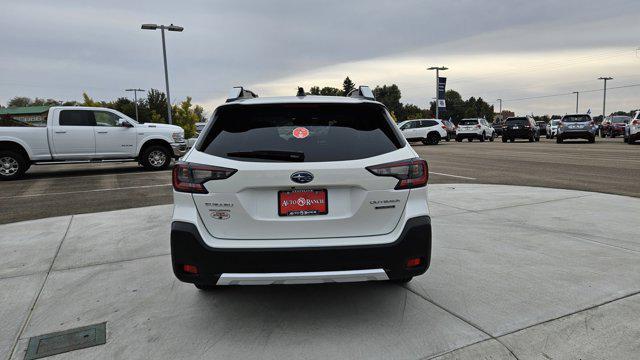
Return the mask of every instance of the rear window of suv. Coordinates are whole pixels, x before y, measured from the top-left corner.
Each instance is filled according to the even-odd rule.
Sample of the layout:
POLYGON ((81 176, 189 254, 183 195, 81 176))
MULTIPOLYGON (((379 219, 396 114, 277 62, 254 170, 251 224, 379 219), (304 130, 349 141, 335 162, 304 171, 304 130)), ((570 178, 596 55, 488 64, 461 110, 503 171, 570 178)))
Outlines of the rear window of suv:
POLYGON ((476 125, 478 124, 478 120, 476 119, 462 119, 459 123, 459 125, 476 125))
POLYGON ((524 117, 520 117, 522 118, 510 118, 506 120, 507 125, 525 125, 529 123, 528 119, 524 117))
POLYGON ((360 159, 379 155, 399 149, 406 144, 391 123, 391 119, 384 107, 374 104, 272 104, 270 105, 229 105, 218 108, 214 116, 213 123, 198 150, 211 155, 242 161, 277 162, 289 161, 308 162, 339 161, 360 159))
POLYGON ((564 116, 562 119, 563 122, 587 122, 591 121, 591 118, 587 115, 567 115, 569 116, 564 116))

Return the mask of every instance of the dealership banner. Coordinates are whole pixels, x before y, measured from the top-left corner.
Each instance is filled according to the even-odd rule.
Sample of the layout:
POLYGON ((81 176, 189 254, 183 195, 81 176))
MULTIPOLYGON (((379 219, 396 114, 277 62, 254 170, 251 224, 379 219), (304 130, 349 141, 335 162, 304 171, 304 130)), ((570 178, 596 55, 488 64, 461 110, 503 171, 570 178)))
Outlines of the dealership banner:
POLYGON ((438 95, 437 104, 439 112, 442 112, 446 110, 445 91, 446 93, 446 78, 444 77, 439 77, 438 80, 438 95))

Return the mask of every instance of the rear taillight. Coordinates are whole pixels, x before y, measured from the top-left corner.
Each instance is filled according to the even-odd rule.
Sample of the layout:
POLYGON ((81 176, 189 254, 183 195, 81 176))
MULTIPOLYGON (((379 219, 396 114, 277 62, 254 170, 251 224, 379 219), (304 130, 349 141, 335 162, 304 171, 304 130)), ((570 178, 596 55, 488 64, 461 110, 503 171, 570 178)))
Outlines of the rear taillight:
POLYGON ((640 125, 640 120, 633 120, 631 124, 635 126, 636 126, 640 125))
POLYGON ((395 188, 396 190, 405 189, 417 188, 426 186, 428 179, 428 168, 427 163, 424 159, 417 158, 402 161, 372 166, 365 168, 375 175, 393 177, 399 180, 395 188))
POLYGON ((447 127, 444 125, 440 126, 443 128, 441 129, 447 130, 447 127))
POLYGON ((200 193, 204 194, 208 193, 204 185, 207 181, 214 180, 219 180, 226 179, 233 175, 238 170, 227 168, 187 163, 178 163, 174 166, 172 175, 173 181, 173 187, 175 191, 191 193, 200 193))
POLYGON ((475 126, 475 128, 480 129, 481 128, 481 124, 480 126, 479 124, 475 126))

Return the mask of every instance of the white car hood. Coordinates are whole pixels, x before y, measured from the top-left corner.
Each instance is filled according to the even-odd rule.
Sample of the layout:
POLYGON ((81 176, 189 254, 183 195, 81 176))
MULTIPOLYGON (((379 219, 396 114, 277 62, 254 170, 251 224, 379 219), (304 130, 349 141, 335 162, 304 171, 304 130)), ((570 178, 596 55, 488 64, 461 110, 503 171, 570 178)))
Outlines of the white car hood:
POLYGON ((174 125, 165 124, 159 123, 145 123, 143 124, 139 124, 140 127, 147 128, 154 128, 172 130, 175 132, 183 132, 183 130, 181 127, 174 125))

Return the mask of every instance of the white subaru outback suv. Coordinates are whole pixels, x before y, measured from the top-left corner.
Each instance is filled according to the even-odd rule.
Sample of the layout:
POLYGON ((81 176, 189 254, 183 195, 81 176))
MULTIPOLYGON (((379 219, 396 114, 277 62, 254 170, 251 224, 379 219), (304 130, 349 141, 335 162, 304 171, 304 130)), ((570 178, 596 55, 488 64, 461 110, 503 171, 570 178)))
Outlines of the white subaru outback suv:
POLYGON ((173 269, 177 278, 206 291, 217 285, 249 285, 390 280, 405 282, 427 270, 431 259, 431 228, 427 199, 428 167, 402 136, 384 105, 376 101, 369 87, 359 87, 346 97, 306 96, 301 88, 297 96, 264 98, 240 87, 233 90, 227 103, 217 108, 192 149, 175 166, 173 171, 174 207, 171 229, 171 246, 173 269))

